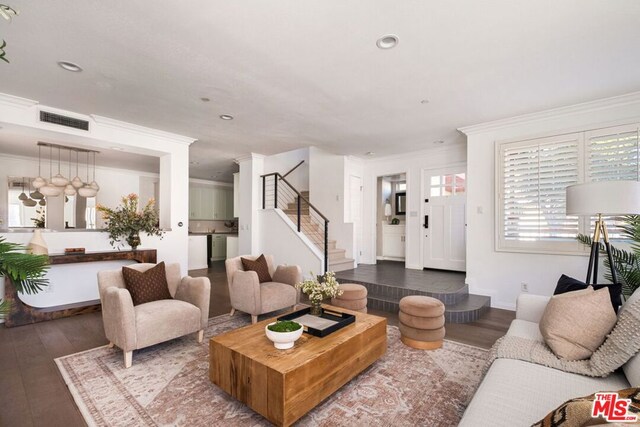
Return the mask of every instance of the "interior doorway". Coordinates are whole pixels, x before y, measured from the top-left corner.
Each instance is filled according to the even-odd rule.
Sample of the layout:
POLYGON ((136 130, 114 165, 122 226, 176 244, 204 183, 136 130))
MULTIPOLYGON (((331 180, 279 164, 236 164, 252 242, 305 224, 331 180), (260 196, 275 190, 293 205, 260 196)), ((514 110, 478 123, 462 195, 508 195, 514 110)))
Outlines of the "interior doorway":
POLYGON ((466 271, 466 171, 464 166, 443 169, 423 171, 423 221, 422 225, 423 237, 423 268, 459 271, 466 271))
POLYGON ((400 173, 396 174, 377 177, 376 202, 376 260, 405 261, 406 253, 406 214, 407 208, 406 199, 407 191, 407 182, 406 173, 400 173))

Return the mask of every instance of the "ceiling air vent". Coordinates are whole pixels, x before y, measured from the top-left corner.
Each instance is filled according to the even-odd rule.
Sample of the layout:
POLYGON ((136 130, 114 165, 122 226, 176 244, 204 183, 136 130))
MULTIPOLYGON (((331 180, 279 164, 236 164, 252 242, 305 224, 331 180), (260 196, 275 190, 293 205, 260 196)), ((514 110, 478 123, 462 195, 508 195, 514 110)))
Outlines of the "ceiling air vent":
POLYGON ((73 128, 88 131, 89 129, 89 122, 87 121, 74 118, 53 113, 44 111, 40 111, 40 121, 59 125, 73 128))

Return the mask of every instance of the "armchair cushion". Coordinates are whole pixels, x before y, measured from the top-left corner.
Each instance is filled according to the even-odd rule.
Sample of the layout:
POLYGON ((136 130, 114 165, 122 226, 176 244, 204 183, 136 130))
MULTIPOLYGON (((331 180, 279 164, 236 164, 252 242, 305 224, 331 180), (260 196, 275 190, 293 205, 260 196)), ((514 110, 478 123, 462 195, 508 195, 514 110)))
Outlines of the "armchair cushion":
POLYGON ((261 314, 281 309, 285 307, 294 306, 297 302, 297 290, 291 285, 275 282, 265 282, 260 285, 261 314))
POLYGON ((130 292, 134 306, 154 301, 166 299, 171 299, 172 297, 169 291, 166 275, 165 264, 162 262, 143 272, 127 267, 122 267, 122 273, 127 290, 130 292))
POLYGON ((260 255, 259 257, 254 260, 242 257, 241 260, 244 271, 253 271, 257 273, 258 277, 260 283, 271 282, 272 278, 269 271, 269 267, 265 258, 264 255, 260 255))
POLYGON ((135 315, 135 327, 137 340, 136 344, 136 348, 142 348, 188 334, 202 329, 201 324, 201 313, 199 308, 187 302, 171 299, 166 299, 146 303, 134 307, 135 315))

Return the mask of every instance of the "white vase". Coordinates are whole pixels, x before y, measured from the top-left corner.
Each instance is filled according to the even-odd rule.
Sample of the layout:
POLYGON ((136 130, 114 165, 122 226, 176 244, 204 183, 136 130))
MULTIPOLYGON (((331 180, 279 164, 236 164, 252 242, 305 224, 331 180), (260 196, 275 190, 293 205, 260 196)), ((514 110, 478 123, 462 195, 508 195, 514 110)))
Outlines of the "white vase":
POLYGON ((35 229, 33 236, 29 243, 27 247, 28 252, 32 254, 41 255, 48 255, 48 248, 46 243, 42 236, 42 233, 40 229, 35 229))

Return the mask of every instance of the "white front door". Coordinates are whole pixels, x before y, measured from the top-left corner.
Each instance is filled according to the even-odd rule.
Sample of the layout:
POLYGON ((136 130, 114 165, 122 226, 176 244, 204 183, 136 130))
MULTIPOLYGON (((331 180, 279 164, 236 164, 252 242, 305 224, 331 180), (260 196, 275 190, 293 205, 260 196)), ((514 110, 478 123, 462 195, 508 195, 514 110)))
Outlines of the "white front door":
POLYGON ((349 218, 353 225, 355 245, 353 251, 353 257, 356 261, 356 265, 359 263, 362 244, 362 178, 358 176, 352 175, 350 177, 350 189, 349 218))
POLYGON ((424 202, 422 232, 423 230, 423 268, 429 268, 460 271, 466 271, 466 175, 464 167, 441 170, 425 170, 423 186, 424 202))

